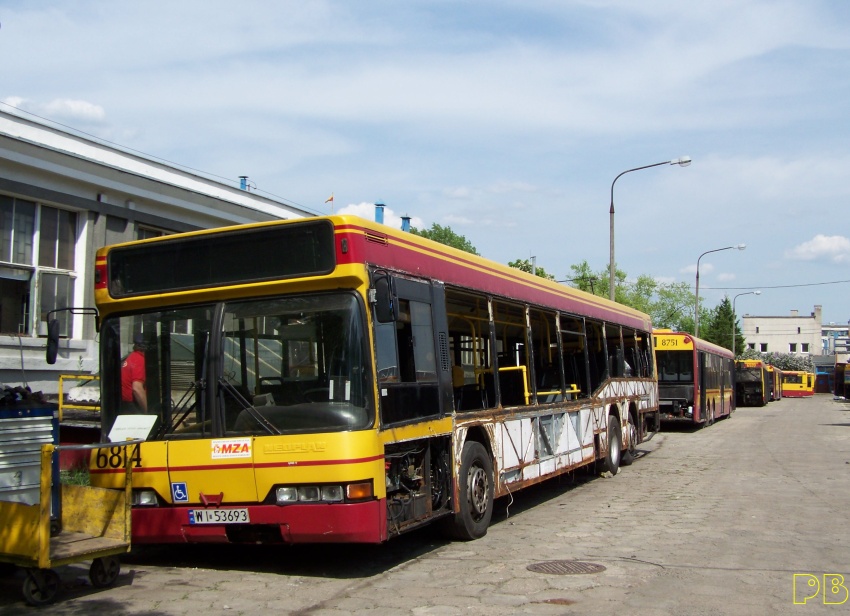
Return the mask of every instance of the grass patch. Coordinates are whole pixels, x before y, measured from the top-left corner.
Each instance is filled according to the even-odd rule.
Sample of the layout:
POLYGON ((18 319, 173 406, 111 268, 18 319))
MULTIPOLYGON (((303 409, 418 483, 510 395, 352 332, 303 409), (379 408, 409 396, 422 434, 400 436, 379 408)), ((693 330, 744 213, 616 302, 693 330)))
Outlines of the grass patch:
POLYGON ((67 485, 90 486, 90 476, 88 468, 84 467, 83 467, 60 471, 60 483, 67 485))

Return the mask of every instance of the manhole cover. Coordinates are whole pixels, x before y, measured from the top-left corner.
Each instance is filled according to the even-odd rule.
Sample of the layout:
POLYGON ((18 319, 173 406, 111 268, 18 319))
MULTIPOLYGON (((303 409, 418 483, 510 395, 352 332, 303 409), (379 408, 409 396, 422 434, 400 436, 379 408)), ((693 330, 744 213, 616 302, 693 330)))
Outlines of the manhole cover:
POLYGON ((606 567, 598 564, 578 561, 547 561, 549 562, 534 563, 527 566, 527 570, 538 573, 542 573, 558 575, 590 574, 605 571, 606 567))

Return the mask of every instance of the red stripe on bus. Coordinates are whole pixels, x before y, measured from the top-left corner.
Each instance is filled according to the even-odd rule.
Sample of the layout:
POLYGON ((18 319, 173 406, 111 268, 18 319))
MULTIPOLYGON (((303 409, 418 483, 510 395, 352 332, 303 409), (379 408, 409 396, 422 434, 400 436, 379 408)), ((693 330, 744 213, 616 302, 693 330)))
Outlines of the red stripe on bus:
MULTIPOLYGON (((255 464, 249 463, 226 465, 206 465, 174 466, 170 467, 171 472, 186 471, 231 470, 236 470, 248 468, 267 468, 301 466, 314 466, 337 465, 367 463, 381 460, 385 457, 382 454, 365 458, 333 460, 300 460, 277 462, 259 463, 255 464)), ((169 467, 140 467, 133 469, 133 473, 146 472, 167 472, 169 467)), ((123 467, 114 469, 96 469, 90 470, 94 474, 124 473, 123 467)))

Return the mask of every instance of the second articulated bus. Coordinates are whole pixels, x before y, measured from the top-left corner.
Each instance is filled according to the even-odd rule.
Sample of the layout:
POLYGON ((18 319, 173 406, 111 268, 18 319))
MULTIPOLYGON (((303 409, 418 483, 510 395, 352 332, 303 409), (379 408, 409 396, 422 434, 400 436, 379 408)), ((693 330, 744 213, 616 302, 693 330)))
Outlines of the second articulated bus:
POLYGON ((686 333, 663 329, 653 331, 659 386, 659 406, 662 420, 682 420, 709 426, 717 419, 729 416, 734 408, 734 358, 731 351, 686 333))
POLYGON ((767 364, 760 360, 747 359, 736 361, 736 401, 738 406, 765 406, 770 398, 770 388, 767 364))
MULTIPOLYGON (((577 468, 595 464, 614 473, 636 457, 636 446, 658 427, 657 387, 649 316, 629 308, 413 235, 351 216, 332 216, 200 231, 103 248, 97 252, 95 300, 100 313, 101 399, 103 440, 146 439, 132 451, 133 543, 233 542, 254 543, 353 542, 377 543, 433 520, 443 520, 452 536, 471 540, 487 533, 495 498, 577 468), (129 384, 122 396, 122 364, 129 351, 144 353, 147 401, 134 403, 129 384)), ((92 456, 91 479, 95 485, 120 486, 124 472, 123 447, 92 456)))

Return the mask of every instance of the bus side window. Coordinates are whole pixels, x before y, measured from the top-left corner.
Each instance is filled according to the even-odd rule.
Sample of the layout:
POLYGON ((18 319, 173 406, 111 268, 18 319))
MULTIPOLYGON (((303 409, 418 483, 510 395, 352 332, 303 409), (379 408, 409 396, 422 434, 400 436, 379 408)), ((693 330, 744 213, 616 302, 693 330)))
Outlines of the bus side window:
POLYGON ((589 358, 590 380, 591 393, 597 390, 607 376, 607 372, 606 365, 608 360, 607 349, 602 324, 599 322, 588 320, 586 324, 588 356, 589 358))
POLYGON ((454 404, 457 411, 478 410, 495 407, 496 401, 488 298, 447 288, 446 293, 446 305, 449 336, 450 353, 452 364, 454 404))
POLYGON ((559 319, 561 347, 561 360, 563 365, 565 381, 568 390, 578 391, 578 398, 587 398, 590 394, 589 378, 585 356, 586 348, 586 340, 584 332, 584 323, 582 319, 561 314, 559 319))
POLYGON ((524 306, 493 301, 493 309, 496 332, 498 356, 498 380, 500 400, 503 407, 519 406, 529 403, 531 393, 530 370, 531 360, 528 345, 529 338, 527 328, 526 310, 524 306))
POLYGON ((379 390, 381 402, 381 420, 384 425, 434 416, 440 414, 440 404, 433 322, 431 303, 403 298, 397 297, 398 316, 397 321, 386 323, 375 322, 378 368, 379 390))
POLYGON ((606 341, 609 360, 609 376, 614 377, 621 377, 625 376, 625 360, 620 327, 610 324, 605 324, 606 341))

